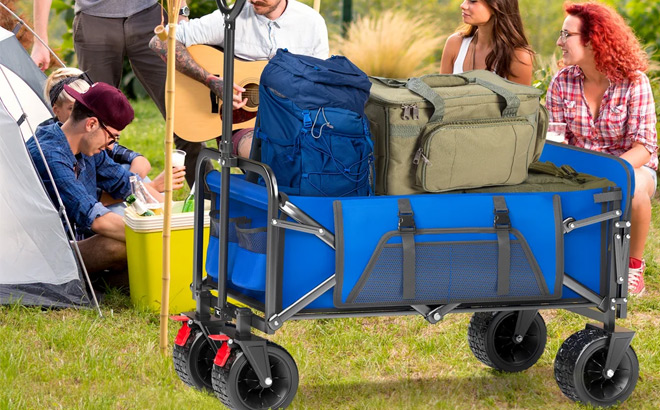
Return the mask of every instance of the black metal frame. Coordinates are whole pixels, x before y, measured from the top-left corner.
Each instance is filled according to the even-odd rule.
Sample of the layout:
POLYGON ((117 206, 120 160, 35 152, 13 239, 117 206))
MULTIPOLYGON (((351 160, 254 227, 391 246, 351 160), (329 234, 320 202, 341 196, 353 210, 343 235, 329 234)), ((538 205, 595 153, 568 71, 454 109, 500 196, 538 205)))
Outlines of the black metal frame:
MULTIPOLYGON (((204 148, 200 154, 195 171, 197 180, 204 180, 207 161, 218 161, 221 167, 219 260, 217 284, 205 278, 202 264, 204 236, 203 225, 204 201, 195 201, 193 277, 192 290, 196 305, 196 311, 183 313, 208 334, 221 332, 230 337, 229 346, 239 345, 257 374, 263 387, 268 387, 271 382, 266 350, 266 340, 251 333, 253 328, 272 335, 288 320, 421 314, 429 323, 436 323, 449 313, 460 313, 490 311, 519 311, 515 334, 525 335, 537 312, 542 309, 565 309, 602 323, 588 326, 601 328, 610 335, 606 369, 616 369, 634 336, 634 331, 616 326, 616 318, 625 318, 627 314, 627 263, 630 234, 629 211, 630 195, 626 195, 626 215, 622 215, 621 201, 602 201, 607 208, 602 214, 580 220, 567 219, 563 225, 564 233, 595 223, 605 224, 611 246, 605 274, 608 278, 606 296, 598 294, 564 274, 563 285, 577 293, 582 300, 539 303, 523 302, 515 304, 481 303, 462 304, 456 303, 436 306, 416 305, 405 308, 390 308, 305 310, 306 306, 335 285, 336 281, 334 274, 291 305, 282 309, 282 281, 284 242, 284 229, 291 229, 314 235, 334 249, 334 235, 290 202, 287 196, 278 192, 277 182, 270 167, 254 160, 234 157, 232 153, 232 106, 228 101, 222 106, 223 122, 222 139, 218 150, 204 148), (267 253, 265 296, 264 304, 227 288, 229 192, 231 166, 262 176, 268 195, 267 218, 267 253), (230 303, 228 296, 262 313, 262 316, 230 303), (235 320, 236 326, 226 324, 235 320), (288 216, 296 222, 287 221, 288 216), (216 289, 217 296, 211 294, 216 289)), ((233 79, 234 23, 246 0, 238 0, 230 9, 223 0, 215 0, 225 17, 225 52, 224 67, 225 79, 233 79)), ((205 183, 197 183, 195 196, 199 198, 211 197, 215 205, 216 194, 211 193, 205 183)), ((233 93, 233 81, 224 81, 223 95, 228 96, 233 93)))

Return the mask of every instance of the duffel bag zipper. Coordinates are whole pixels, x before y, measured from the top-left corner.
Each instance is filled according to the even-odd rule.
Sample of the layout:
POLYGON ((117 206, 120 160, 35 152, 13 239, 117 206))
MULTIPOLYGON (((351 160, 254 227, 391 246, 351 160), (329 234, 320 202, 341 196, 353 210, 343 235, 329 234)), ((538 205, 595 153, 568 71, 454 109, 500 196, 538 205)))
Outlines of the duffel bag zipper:
POLYGON ((417 151, 414 157, 413 162, 414 165, 418 165, 421 158, 426 164, 430 163, 430 161, 424 154, 423 149, 421 146, 417 151))
POLYGON ((404 120, 419 120, 419 109, 416 103, 407 104, 403 103, 405 104, 401 104, 402 111, 401 118, 404 120))

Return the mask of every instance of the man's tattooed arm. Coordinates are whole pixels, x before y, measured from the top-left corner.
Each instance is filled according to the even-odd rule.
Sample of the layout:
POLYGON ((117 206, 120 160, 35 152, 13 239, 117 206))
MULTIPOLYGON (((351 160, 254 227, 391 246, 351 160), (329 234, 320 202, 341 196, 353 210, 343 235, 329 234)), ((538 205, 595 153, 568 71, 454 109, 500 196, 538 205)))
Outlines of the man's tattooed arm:
MULTIPOLYGON (((198 64, 192 57, 182 42, 176 41, 175 50, 175 65, 177 70, 199 82, 204 84, 209 88, 222 100, 223 92, 223 79, 220 78, 210 73, 198 64)), ((167 61, 167 42, 159 40, 158 36, 154 36, 151 40, 149 46, 153 51, 160 55, 163 60, 167 61)), ((242 93, 246 90, 235 84, 233 89, 237 92, 233 94, 232 104, 234 109, 242 108, 247 102, 247 99, 242 99, 242 93)))
MULTIPOLYGON (((175 51, 175 65, 177 70, 186 75, 204 84, 208 87, 218 96, 222 99, 223 80, 220 78, 211 74, 202 67, 195 61, 182 43, 176 40, 175 51)), ((161 56, 163 60, 167 61, 167 43, 154 36, 149 45, 151 49, 161 56)))

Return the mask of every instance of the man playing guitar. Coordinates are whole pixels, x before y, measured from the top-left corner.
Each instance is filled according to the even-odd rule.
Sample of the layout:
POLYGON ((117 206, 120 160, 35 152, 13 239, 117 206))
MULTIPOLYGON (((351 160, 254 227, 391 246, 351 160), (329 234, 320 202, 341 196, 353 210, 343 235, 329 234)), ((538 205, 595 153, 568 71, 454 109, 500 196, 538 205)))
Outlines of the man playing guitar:
MULTIPOLYGON (((268 60, 274 56, 278 48, 286 48, 292 53, 312 56, 323 59, 328 58, 329 50, 327 28, 323 17, 308 6, 295 0, 248 0, 240 14, 236 17, 235 57, 249 61, 268 60)), ((207 86, 222 100, 223 79, 211 73, 194 60, 187 47, 202 44, 224 46, 224 16, 217 10, 200 18, 180 22, 176 31, 176 70, 207 86)), ((238 111, 246 105, 247 99, 243 98, 244 88, 236 84, 233 97, 234 121, 239 123, 242 113, 238 111)), ((150 48, 166 59, 167 43, 154 36, 150 43, 150 48)), ((240 145, 240 141, 234 141, 235 150, 240 145)), ((240 133, 245 136, 250 134, 240 133)))

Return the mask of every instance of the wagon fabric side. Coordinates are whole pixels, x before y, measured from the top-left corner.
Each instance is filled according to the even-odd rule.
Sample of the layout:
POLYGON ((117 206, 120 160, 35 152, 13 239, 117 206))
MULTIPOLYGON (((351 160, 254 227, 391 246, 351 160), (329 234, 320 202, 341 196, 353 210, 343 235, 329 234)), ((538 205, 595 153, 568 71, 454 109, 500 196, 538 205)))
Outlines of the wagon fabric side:
MULTIPOLYGON (((309 233, 286 229, 282 246, 281 293, 281 308, 289 306, 336 273, 336 286, 307 305, 306 310, 329 310, 355 308, 408 307, 412 305, 458 303, 465 305, 568 301, 581 299, 576 293, 563 285, 565 274, 597 294, 605 295, 612 262, 608 254, 611 244, 608 219, 619 218, 613 213, 616 209, 624 217, 631 181, 627 167, 608 156, 594 155, 579 151, 576 156, 582 166, 604 168, 622 187, 608 181, 604 187, 550 192, 475 192, 356 198, 291 197, 287 199, 334 234, 336 251, 309 233), (565 224, 568 219, 577 221, 600 216, 601 220, 567 231, 565 224)), ((228 284, 233 289, 263 304, 265 288, 265 233, 269 226, 265 213, 267 198, 264 188, 234 176, 231 183, 230 232, 240 233, 230 238, 228 284)), ((208 275, 217 275, 217 257, 209 256, 206 268, 208 275)), ((219 192, 219 179, 216 174, 208 179, 212 191, 219 192)), ((208 255, 217 254, 217 243, 212 236, 208 255)), ((571 147, 556 147, 555 160, 564 149, 571 155, 571 147)))

